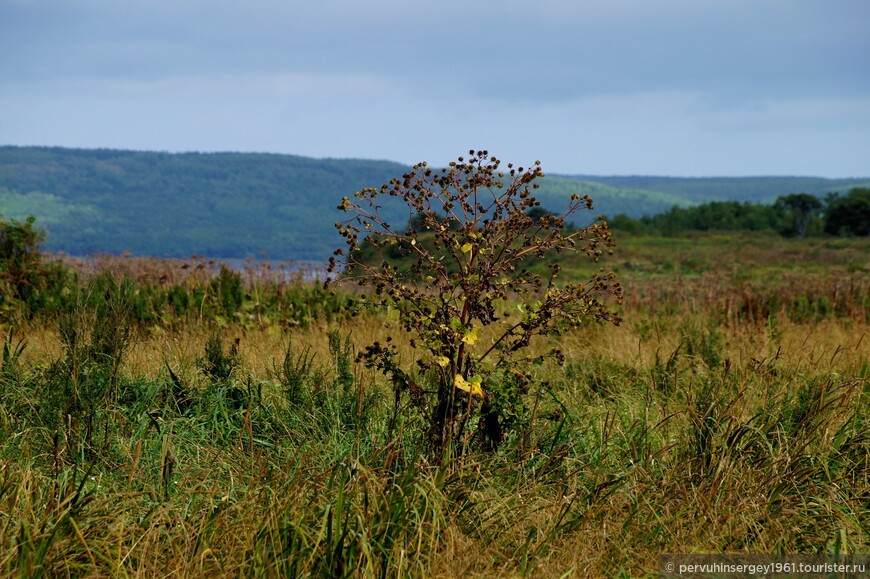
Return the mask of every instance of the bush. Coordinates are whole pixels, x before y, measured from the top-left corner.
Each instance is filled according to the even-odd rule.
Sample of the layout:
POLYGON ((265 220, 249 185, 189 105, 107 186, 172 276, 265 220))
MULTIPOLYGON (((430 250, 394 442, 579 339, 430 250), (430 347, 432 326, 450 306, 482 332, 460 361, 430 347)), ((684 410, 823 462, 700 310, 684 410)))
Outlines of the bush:
POLYGON ((58 331, 64 355, 45 370, 41 385, 33 394, 40 420, 47 433, 53 434, 55 453, 59 450, 59 440, 65 443, 66 460, 74 464, 82 459, 104 458, 110 445, 110 432, 114 423, 110 409, 116 401, 120 390, 120 370, 135 337, 135 321, 133 317, 133 286, 130 280, 117 281, 108 274, 103 274, 84 287, 75 289, 69 307, 59 315, 58 331))
POLYGON ((0 273, 16 299, 24 301, 28 295, 41 268, 41 260, 40 247, 45 239, 45 233, 34 228, 35 218, 30 215, 23 224, 15 220, 0 220, 0 263, 2 267, 0 273))
POLYGON ((529 211, 541 206, 532 193, 544 175, 537 161, 529 170, 507 164, 507 171, 500 170, 501 162, 486 151, 471 152, 467 161, 461 157, 447 168, 435 170, 422 163, 379 189, 364 189, 355 195, 357 202, 345 197, 339 208, 352 216, 336 225, 347 244, 330 261, 329 272, 342 271, 341 281, 374 289, 367 303, 371 308, 396 308, 402 328, 413 335, 416 367, 413 374, 400 363, 395 346, 374 343, 357 358, 390 376, 396 392, 396 412, 401 408, 428 415, 428 445, 438 461, 449 447, 461 448, 476 438, 480 448, 495 450, 522 416, 530 378, 527 367, 548 357, 561 358, 559 351, 531 355, 528 348, 534 337, 551 335, 591 320, 618 322, 618 317, 602 302, 608 295, 620 300, 622 291, 611 274, 603 271, 585 283, 558 285, 559 265, 551 262, 546 280, 523 266, 554 252, 583 252, 594 261, 614 244, 602 218, 585 228, 567 230, 565 218, 584 208, 591 211, 592 199, 573 195, 562 215, 529 211), (406 228, 394 227, 381 216, 382 197, 394 197, 407 205, 412 220, 406 228), (397 246, 409 257, 410 267, 398 268, 388 257, 397 246), (507 301, 518 297, 521 301, 518 314, 505 312, 507 301))
POLYGON ((63 298, 62 293, 68 278, 68 272, 59 264, 49 264, 44 262, 41 252, 41 246, 45 239, 45 233, 34 227, 35 217, 29 216, 23 224, 15 220, 7 220, 0 218, 0 297, 0 318, 9 317, 19 311, 28 317, 43 309, 58 309, 62 306, 63 298))

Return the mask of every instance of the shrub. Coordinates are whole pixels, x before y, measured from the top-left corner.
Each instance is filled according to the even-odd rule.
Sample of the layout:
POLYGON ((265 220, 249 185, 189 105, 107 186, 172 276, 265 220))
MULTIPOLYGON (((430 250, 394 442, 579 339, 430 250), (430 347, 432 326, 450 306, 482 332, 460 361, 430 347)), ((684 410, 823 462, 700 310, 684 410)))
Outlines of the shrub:
POLYGON ((23 224, 15 220, 0 220, 0 264, 2 264, 2 275, 12 292, 15 298, 23 300, 27 297, 41 266, 40 246, 45 241, 45 234, 34 227, 35 218, 31 215, 23 224))
POLYGON ((29 316, 33 315, 36 311, 46 309, 60 309, 63 301, 62 291, 66 287, 68 272, 60 264, 44 262, 41 252, 41 246, 45 239, 45 233, 34 227, 35 217, 29 216, 23 224, 15 220, 7 220, 0 218, 0 318, 6 317, 18 310, 29 316))
POLYGON ((483 449, 495 450, 524 413, 519 407, 529 391, 529 364, 562 355, 557 350, 533 355, 528 348, 534 337, 552 335, 590 320, 619 322, 618 316, 607 308, 603 300, 610 295, 621 300, 621 291, 612 274, 602 271, 586 283, 558 285, 559 264, 549 263, 547 279, 525 267, 532 260, 542 260, 552 252, 583 252, 593 261, 614 245, 609 230, 601 218, 584 228, 566 229, 566 218, 581 209, 592 210, 591 198, 573 195, 562 215, 530 211, 541 206, 532 193, 544 175, 538 161, 528 170, 508 164, 506 172, 500 169, 501 161, 484 151, 473 152, 439 171, 422 163, 379 189, 369 188, 356 193, 354 202, 345 196, 339 208, 351 216, 336 225, 347 244, 330 261, 329 272, 342 271, 341 281, 372 289, 374 294, 365 300, 371 308, 396 308, 402 328, 412 334, 417 367, 413 374, 400 365, 395 345, 374 343, 357 358, 391 376, 396 393, 396 407, 414 408, 428 416, 428 445, 439 461, 449 446, 462 446, 475 437, 483 449), (410 224, 405 228, 393 226, 380 215, 383 198, 396 198, 408 206, 410 224), (397 246, 407 256, 411 266, 400 268, 387 257, 397 246), (518 314, 504 311, 513 298, 519 298, 518 314))
POLYGON ((107 273, 91 281, 89 285, 75 288, 70 304, 58 317, 58 332, 64 355, 44 370, 41 384, 37 383, 32 396, 39 419, 46 432, 54 437, 54 452, 59 452, 59 441, 65 442, 66 460, 75 463, 82 459, 105 458, 109 448, 114 422, 111 409, 117 400, 120 388, 120 369, 131 348, 135 334, 135 321, 133 317, 133 285, 129 279, 117 281, 107 273))
POLYGON ((237 338, 231 346, 228 352, 224 351, 223 342, 219 331, 215 331, 209 337, 205 346, 205 356, 197 360, 199 367, 208 378, 212 384, 218 385, 228 383, 240 364, 240 359, 238 348, 240 340, 237 338))
POLYGON ((244 298, 244 287, 240 273, 229 268, 229 267, 221 263, 218 276, 212 279, 211 284, 211 290, 215 297, 215 308, 220 315, 225 316, 227 320, 232 320, 236 314, 241 309, 244 298))

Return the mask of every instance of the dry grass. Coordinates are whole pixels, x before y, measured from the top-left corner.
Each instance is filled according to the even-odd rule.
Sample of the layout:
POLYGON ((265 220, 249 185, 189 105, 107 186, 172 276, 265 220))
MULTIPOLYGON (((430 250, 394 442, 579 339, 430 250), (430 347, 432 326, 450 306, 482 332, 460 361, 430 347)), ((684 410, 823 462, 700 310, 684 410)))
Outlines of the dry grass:
MULTIPOLYGON (((344 393, 339 352, 330 347, 328 332, 350 337, 356 349, 392 336, 404 361, 411 360, 411 348, 389 314, 287 327, 276 323, 214 324, 194 316, 181 323, 145 325, 138 330, 123 363, 117 397, 94 412, 94 447, 75 446, 86 430, 46 419, 54 367, 65 358, 55 321, 35 322, 17 331, 28 343, 20 359, 4 361, 0 376, 0 577, 37 576, 365 576, 486 577, 638 576, 655 574, 659 554, 692 552, 809 553, 870 553, 870 326, 859 310, 791 320, 781 309, 757 318, 723 315, 720 305, 741 295, 733 285, 716 285, 699 275, 696 290, 654 294, 668 284, 651 279, 645 288, 662 300, 656 308, 629 294, 621 327, 588 326, 532 348, 559 345, 567 357, 564 368, 549 363, 535 369, 534 420, 496 454, 468 454, 442 467, 431 464, 419 447, 419 423, 408 416, 391 441, 385 435, 393 398, 387 378, 351 362, 350 399, 344 393), (206 370, 207 343, 218 334, 228 357, 239 340, 230 376, 217 378, 206 370), (299 397, 293 398, 281 369, 288 352, 299 371, 299 397)), ((866 284, 854 295, 866 301, 866 284)), ((808 273, 805 289, 819 280, 808 273)))

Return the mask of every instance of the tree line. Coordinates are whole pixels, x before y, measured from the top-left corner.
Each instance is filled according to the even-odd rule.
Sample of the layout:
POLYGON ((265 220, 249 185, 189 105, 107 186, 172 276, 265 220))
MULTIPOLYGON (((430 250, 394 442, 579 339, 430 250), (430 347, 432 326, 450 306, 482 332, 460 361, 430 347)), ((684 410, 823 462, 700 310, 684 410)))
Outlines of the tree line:
POLYGON ((606 220, 612 229, 639 234, 672 235, 694 231, 775 231, 785 236, 802 237, 827 234, 837 236, 870 236, 870 188, 853 188, 845 195, 830 193, 823 199, 807 193, 795 193, 778 197, 773 205, 733 201, 716 201, 691 207, 672 207, 669 211, 636 219, 624 214, 618 214, 606 220))

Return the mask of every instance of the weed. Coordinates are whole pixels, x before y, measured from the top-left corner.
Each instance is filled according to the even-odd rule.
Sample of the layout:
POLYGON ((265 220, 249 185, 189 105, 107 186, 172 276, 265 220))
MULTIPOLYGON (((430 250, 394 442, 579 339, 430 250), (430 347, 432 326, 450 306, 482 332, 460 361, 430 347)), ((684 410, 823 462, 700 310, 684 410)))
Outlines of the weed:
MULTIPOLYGON (((567 218, 582 208, 592 210, 591 198, 574 195, 562 215, 533 213, 541 204, 532 194, 543 174, 538 161, 528 170, 507 165, 507 173, 500 170, 500 161, 485 151, 470 151, 470 159, 462 158, 439 172, 422 163, 380 189, 364 189, 356 194, 359 204, 346 197, 338 208, 352 215, 347 221, 336 224, 348 247, 335 252, 344 262, 330 260, 330 272, 343 268, 342 281, 374 289, 373 308, 396 308, 402 328, 415 336, 412 346, 420 349, 414 359, 420 371, 436 377, 435 400, 430 406, 428 435, 433 454, 440 461, 449 446, 464 447, 467 427, 480 416, 483 427, 476 430, 483 447, 495 450, 503 441, 505 427, 513 422, 512 417, 493 414, 501 410, 511 411, 522 404, 519 400, 505 401, 506 394, 524 396, 528 365, 548 357, 560 358, 557 349, 540 357, 527 354, 534 337, 553 335, 591 321, 620 321, 617 315, 606 308, 604 301, 610 295, 620 300, 620 286, 604 270, 585 283, 556 285, 561 266, 553 262, 546 280, 526 267, 526 261, 564 252, 579 252, 594 260, 614 245, 603 219, 583 229, 566 228, 567 218), (414 217, 405 230, 386 223, 379 210, 380 196, 399 198, 414 217), (396 250, 412 257, 408 270, 400 269, 387 259, 396 250), (521 299, 519 317, 499 312, 510 297, 521 299), (503 387, 497 397, 492 390, 510 374, 520 387, 503 387), (483 331, 494 333, 486 343, 481 339, 483 331)), ((368 364, 389 374, 396 389, 410 393, 416 388, 406 371, 399 371, 392 349, 376 345, 361 354, 368 364)))
POLYGON ((227 384, 239 366, 240 362, 238 350, 240 339, 236 338, 227 352, 224 348, 222 337, 219 331, 214 331, 209 337, 205 346, 204 356, 198 360, 199 367, 214 385, 227 384))
POLYGON ((294 406, 303 404, 312 393, 315 388, 324 383, 326 377, 315 366, 315 357, 310 346, 301 347, 298 351, 293 347, 293 342, 288 342, 281 364, 273 370, 273 375, 281 385, 288 401, 294 406))

